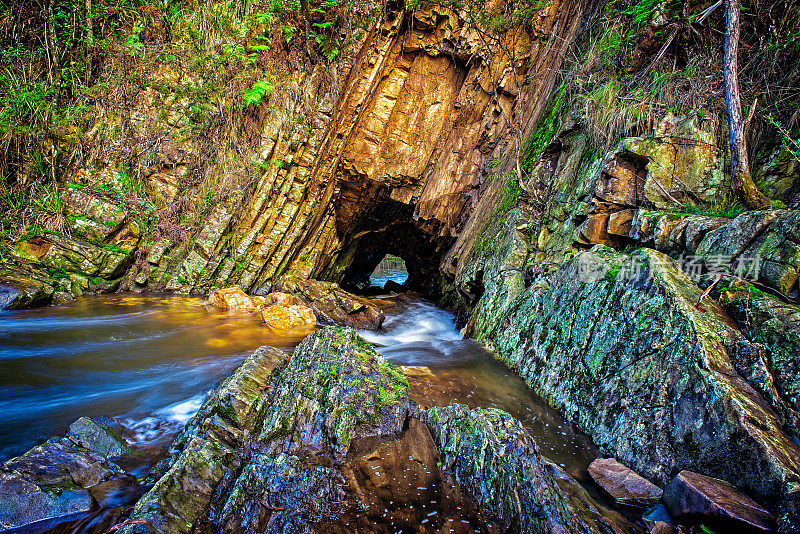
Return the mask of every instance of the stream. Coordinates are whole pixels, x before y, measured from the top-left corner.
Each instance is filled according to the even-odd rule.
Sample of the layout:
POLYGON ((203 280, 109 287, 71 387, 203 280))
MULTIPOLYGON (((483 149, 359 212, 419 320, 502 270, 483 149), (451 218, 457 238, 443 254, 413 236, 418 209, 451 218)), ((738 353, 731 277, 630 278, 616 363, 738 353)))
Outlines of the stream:
MULTIPOLYGON (((0 406, 7 423, 0 428, 0 462, 18 455, 54 435, 63 435, 69 424, 82 416, 114 417, 139 448, 163 449, 199 407, 206 393, 228 376, 252 350, 262 345, 273 345, 290 352, 301 340, 302 335, 286 336, 272 332, 260 322, 258 314, 234 314, 218 310, 196 298, 118 294, 84 298, 69 304, 24 311, 0 311, 0 406)), ((381 332, 360 331, 385 358, 402 367, 408 378, 412 398, 423 407, 461 402, 473 407, 495 407, 508 411, 530 431, 543 454, 582 482, 587 480, 586 467, 598 454, 590 440, 562 418, 478 342, 462 339, 453 315, 416 296, 398 296, 381 332)))

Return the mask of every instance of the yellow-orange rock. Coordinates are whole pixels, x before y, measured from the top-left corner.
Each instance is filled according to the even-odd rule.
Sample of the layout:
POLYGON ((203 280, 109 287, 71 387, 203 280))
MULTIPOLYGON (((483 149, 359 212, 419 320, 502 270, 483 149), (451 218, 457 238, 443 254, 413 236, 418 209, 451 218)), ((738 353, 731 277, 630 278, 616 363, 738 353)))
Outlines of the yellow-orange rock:
POLYGON ((312 309, 306 306, 296 305, 290 305, 286 306, 278 304, 273 304, 261 309, 262 320, 269 326, 276 329, 283 330, 302 328, 312 328, 316 323, 316 317, 312 309))
POLYGON ((303 301, 298 297, 287 293, 279 292, 274 292, 267 295, 266 299, 268 303, 277 304, 281 306, 303 305, 303 301))
POLYGON ((209 295, 208 300, 211 304, 222 309, 240 311, 255 311, 262 307, 266 302, 265 297, 249 296, 239 286, 235 286, 215 291, 209 295))

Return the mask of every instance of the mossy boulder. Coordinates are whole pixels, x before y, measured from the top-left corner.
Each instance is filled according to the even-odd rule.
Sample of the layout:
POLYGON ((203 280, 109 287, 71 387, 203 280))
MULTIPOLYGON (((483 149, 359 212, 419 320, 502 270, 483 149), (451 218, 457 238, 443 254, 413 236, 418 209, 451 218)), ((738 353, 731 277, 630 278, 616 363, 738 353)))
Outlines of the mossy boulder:
MULTIPOLYGON (((426 411, 426 420, 439 449, 444 472, 453 475, 472 497, 495 517, 503 532, 536 533, 568 532, 572 534, 622 532, 614 520, 605 518, 582 488, 555 465, 543 459, 534 440, 519 422, 507 413, 497 409, 470 409, 464 405, 457 404, 446 407, 433 407, 426 411)), ((626 523, 621 518, 615 517, 622 524, 626 523)))
POLYGON ((338 467, 357 439, 393 438, 402 432, 410 408, 408 385, 399 370, 384 360, 352 328, 330 327, 309 335, 297 348, 288 363, 286 353, 266 346, 256 351, 209 397, 172 446, 177 452, 166 472, 137 504, 130 518, 146 522, 126 525, 121 532, 148 532, 148 524, 165 533, 190 532, 201 524, 213 524, 226 531, 256 531, 269 519, 268 532, 308 532, 310 518, 335 517, 347 484, 338 467))
POLYGON ((764 500, 792 499, 800 485, 800 449, 783 430, 780 417, 734 368, 731 355, 742 342, 743 335, 717 303, 706 299, 697 307, 701 292, 668 256, 647 249, 628 256, 600 246, 577 255, 553 275, 534 283, 498 316, 481 320, 478 336, 494 345, 504 359, 543 397, 583 428, 603 450, 653 480, 664 485, 676 471, 684 468, 726 479, 764 500))

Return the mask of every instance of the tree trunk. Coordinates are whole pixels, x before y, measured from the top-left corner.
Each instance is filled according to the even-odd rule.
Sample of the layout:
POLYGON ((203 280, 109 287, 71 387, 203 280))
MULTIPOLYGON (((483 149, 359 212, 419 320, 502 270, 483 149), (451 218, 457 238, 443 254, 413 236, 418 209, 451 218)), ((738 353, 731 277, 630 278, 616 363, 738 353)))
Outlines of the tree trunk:
POLYGON ((724 56, 724 73, 726 105, 729 123, 729 138, 731 157, 731 187, 735 193, 746 207, 753 209, 763 208, 769 206, 769 201, 758 189, 752 179, 749 167, 745 130, 746 122, 742 115, 742 110, 738 79, 738 48, 740 32, 739 9, 738 0, 725 0, 727 21, 725 37, 724 56))
POLYGON ((54 8, 54 0, 48 0, 46 7, 47 11, 46 34, 45 38, 46 44, 49 54, 49 58, 50 80, 53 85, 55 92, 56 107, 60 106, 61 92, 61 81, 60 59, 58 51, 58 44, 56 38, 54 8))
POLYGON ((85 0, 86 27, 85 58, 86 65, 85 76, 85 82, 86 86, 91 85, 92 68, 93 60, 94 36, 93 30, 92 7, 92 0, 85 0))

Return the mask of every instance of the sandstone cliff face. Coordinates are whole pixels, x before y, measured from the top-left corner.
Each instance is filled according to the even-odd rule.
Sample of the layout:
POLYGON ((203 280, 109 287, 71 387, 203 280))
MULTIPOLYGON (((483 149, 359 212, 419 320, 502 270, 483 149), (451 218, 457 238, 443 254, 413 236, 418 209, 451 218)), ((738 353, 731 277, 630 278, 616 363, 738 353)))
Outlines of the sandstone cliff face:
MULTIPOLYGON (((460 14, 434 5, 413 10, 388 8, 358 44, 357 54, 333 67, 333 80, 321 66, 308 73, 293 73, 284 83, 288 91, 308 95, 306 104, 278 103, 275 111, 255 113, 263 118, 257 135, 250 137, 251 152, 269 165, 250 183, 244 205, 231 199, 217 203, 193 230, 180 221, 144 235, 133 234, 122 251, 115 245, 122 221, 108 220, 91 206, 126 212, 94 186, 103 178, 118 179, 121 172, 112 166, 76 170, 72 195, 78 195, 66 248, 79 249, 92 265, 63 265, 60 259, 29 252, 37 242, 28 239, 18 245, 5 271, 29 271, 24 262, 40 269, 33 277, 52 284, 61 294, 116 287, 198 291, 234 284, 250 289, 276 283, 281 276, 314 277, 353 284, 367 277, 386 252, 405 257, 413 286, 435 294, 441 257, 464 227, 481 191, 492 186, 482 174, 488 160, 516 142, 510 128, 524 133, 535 122, 553 83, 553 77, 531 74, 557 69, 581 19, 582 2, 548 2, 527 27, 519 27, 494 47, 460 14), (93 250, 106 248, 114 253, 99 257, 93 250), (340 87, 337 95, 325 92, 340 87)), ((108 123, 131 121, 130 139, 146 138, 152 130, 165 132, 149 146, 157 155, 146 181, 155 203, 180 210, 182 198, 197 192, 187 188, 187 162, 200 151, 196 137, 177 134, 171 124, 185 122, 187 104, 174 94, 164 96, 147 88, 133 98, 137 117, 107 117, 108 123), (139 115, 150 106, 166 110, 157 116, 139 115)), ((165 66, 150 74, 153 84, 172 85, 188 74, 165 66)), ((230 150, 219 148, 210 172, 236 173, 230 150)), ((48 233, 39 240, 57 241, 48 233)))

